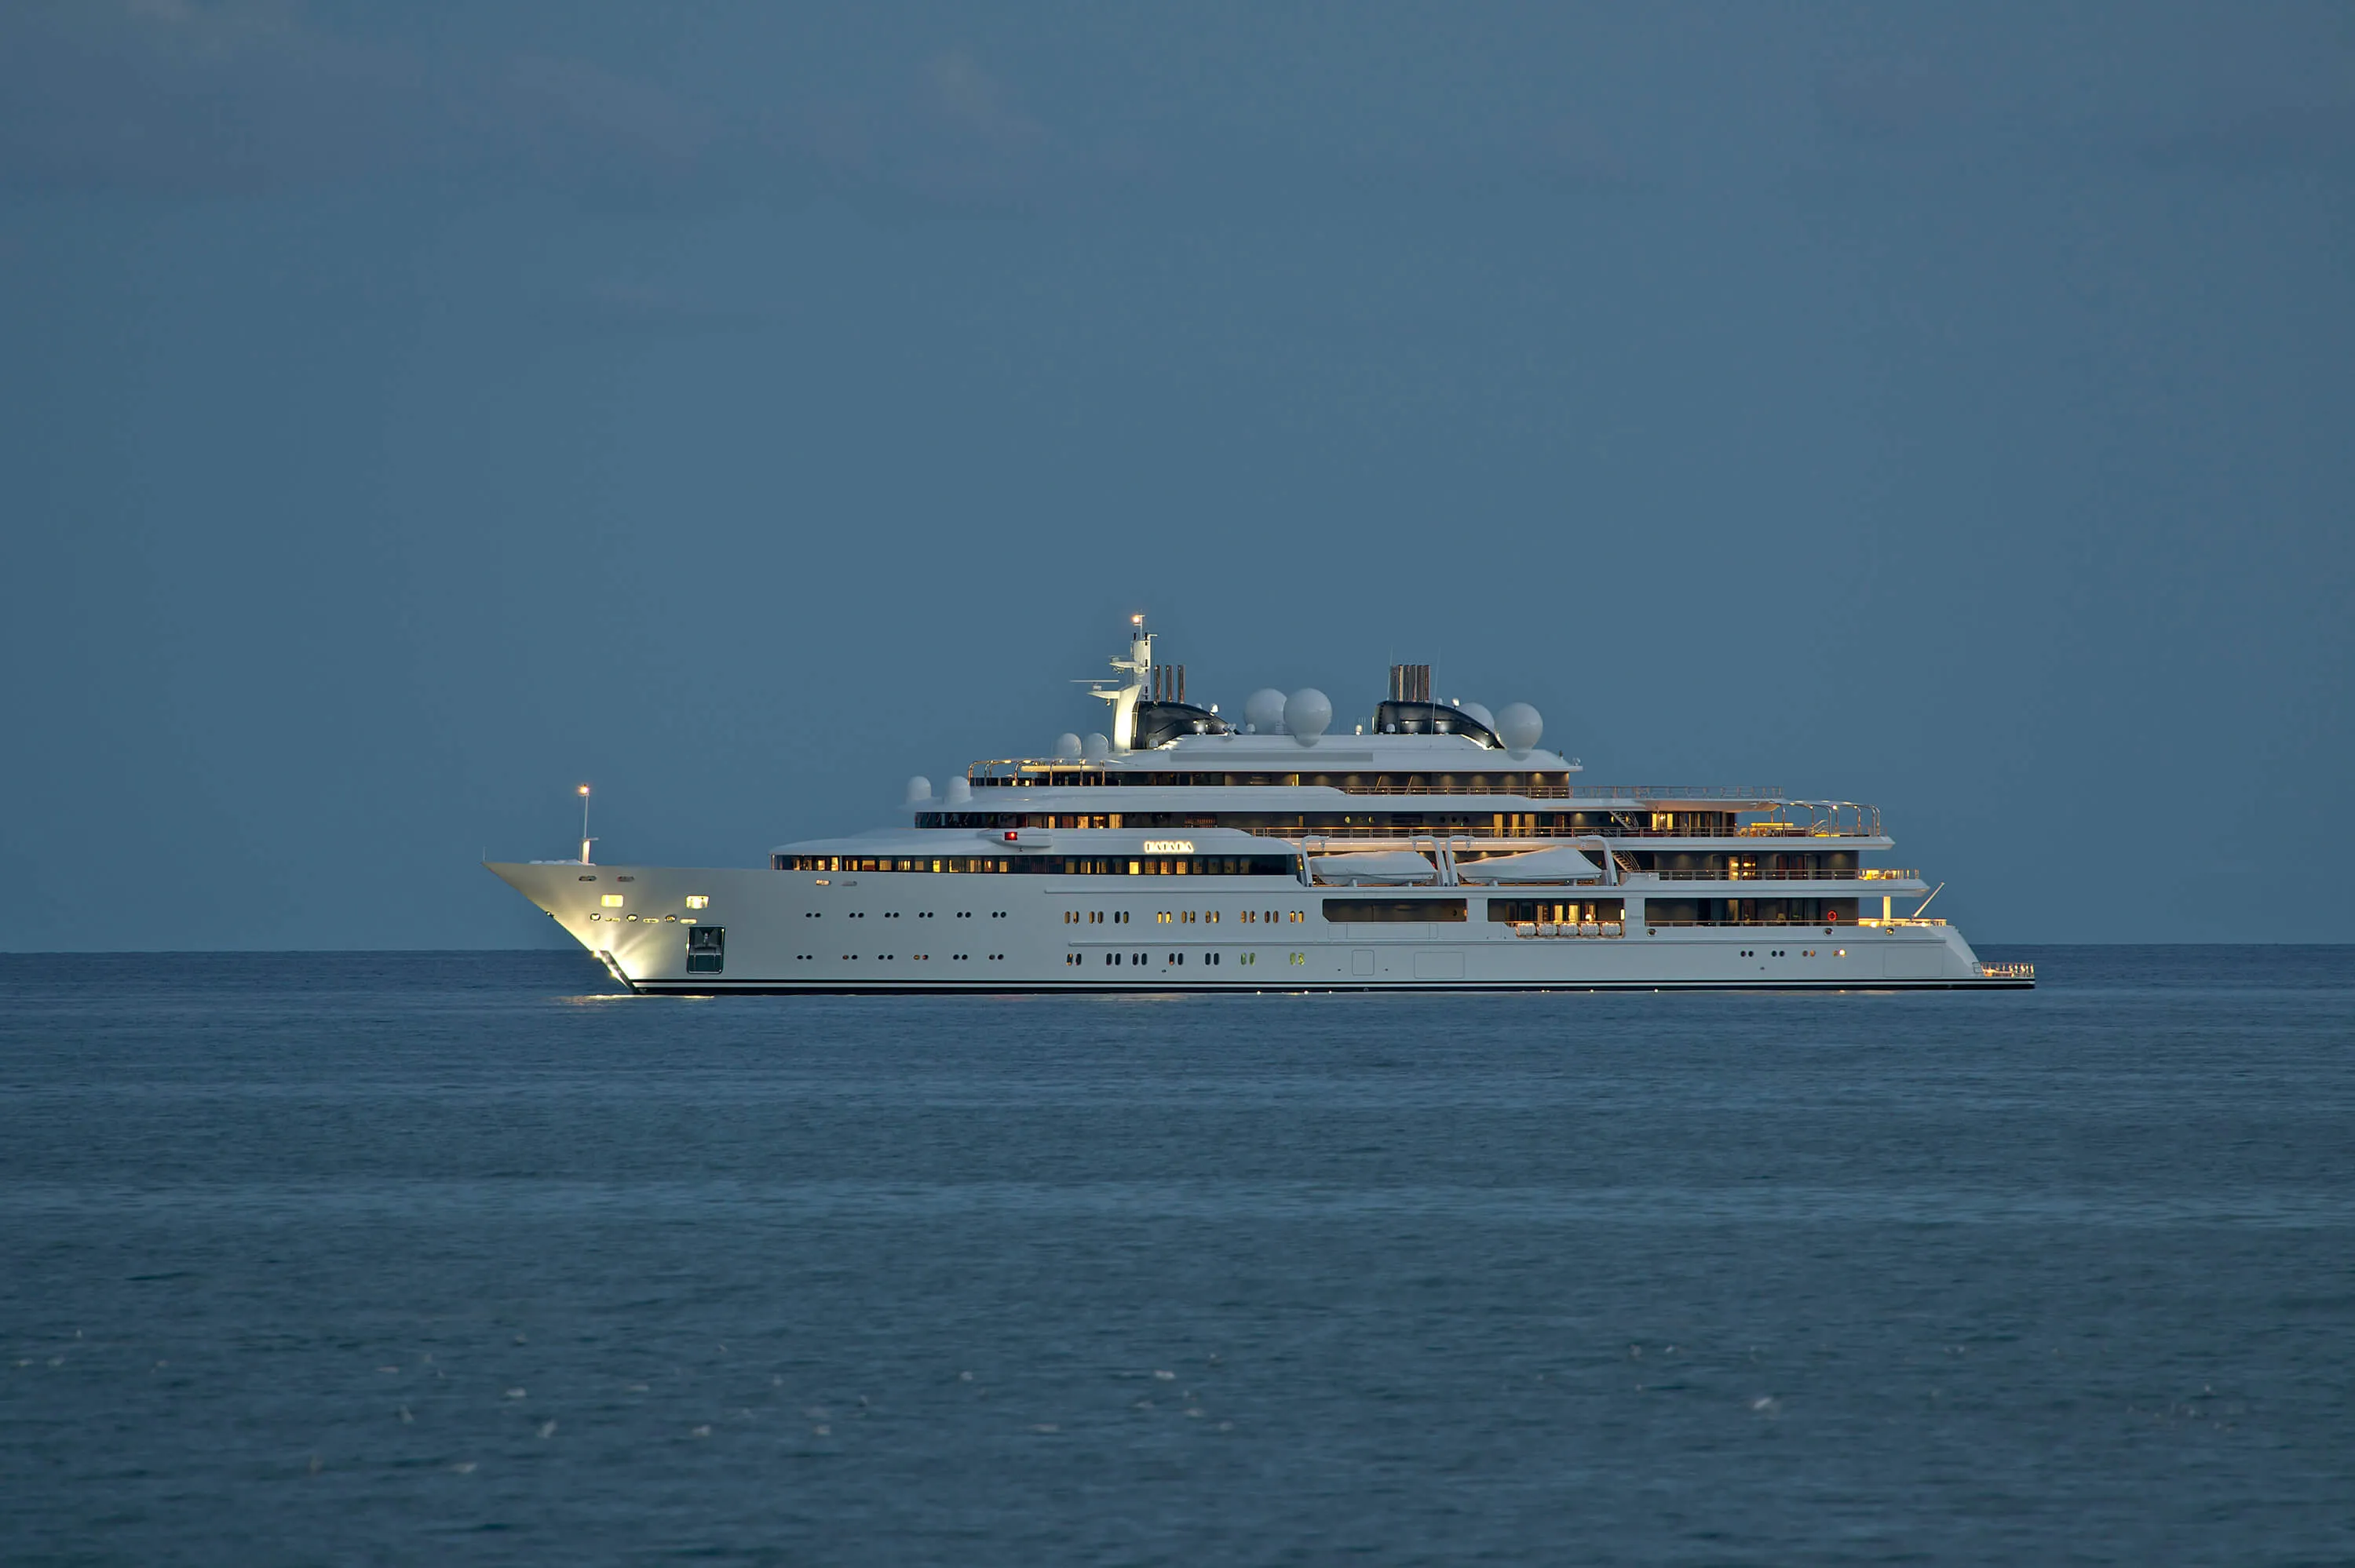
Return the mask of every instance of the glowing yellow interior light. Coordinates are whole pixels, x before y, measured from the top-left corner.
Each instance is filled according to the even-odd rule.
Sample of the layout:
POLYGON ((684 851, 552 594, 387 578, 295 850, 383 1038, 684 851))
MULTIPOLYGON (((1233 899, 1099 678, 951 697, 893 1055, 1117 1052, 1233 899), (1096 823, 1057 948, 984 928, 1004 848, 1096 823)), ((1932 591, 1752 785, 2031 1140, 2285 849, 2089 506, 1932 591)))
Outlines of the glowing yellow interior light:
POLYGON ((578 794, 581 796, 585 797, 591 794, 591 787, 585 784, 583 784, 578 787, 578 794))
POLYGON ((617 894, 608 894, 601 896, 601 906, 607 908, 619 908, 624 906, 624 895, 617 894))
POLYGON ((709 895, 690 895, 686 897, 686 907, 692 909, 702 909, 709 907, 709 895))

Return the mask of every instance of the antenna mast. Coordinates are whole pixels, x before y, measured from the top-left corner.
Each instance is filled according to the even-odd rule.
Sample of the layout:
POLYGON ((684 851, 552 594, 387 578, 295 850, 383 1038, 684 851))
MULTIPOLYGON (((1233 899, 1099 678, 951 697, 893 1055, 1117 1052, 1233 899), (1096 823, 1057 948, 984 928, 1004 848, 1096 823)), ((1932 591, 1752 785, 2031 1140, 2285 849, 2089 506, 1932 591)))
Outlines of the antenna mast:
POLYGON ((1153 634, 1146 630, 1143 612, 1131 616, 1129 658, 1110 660, 1111 668, 1126 673, 1127 679, 1116 688, 1099 687, 1092 694, 1114 705, 1112 746, 1116 753, 1133 749, 1135 736, 1135 711, 1151 676, 1153 634))

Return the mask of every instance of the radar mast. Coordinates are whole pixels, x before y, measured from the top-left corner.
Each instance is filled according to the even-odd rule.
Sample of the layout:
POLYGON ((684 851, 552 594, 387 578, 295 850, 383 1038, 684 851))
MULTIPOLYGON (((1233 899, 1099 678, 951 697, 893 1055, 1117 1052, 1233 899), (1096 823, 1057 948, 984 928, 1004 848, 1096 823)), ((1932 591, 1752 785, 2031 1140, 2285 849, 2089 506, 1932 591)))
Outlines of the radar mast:
POLYGON ((1135 711, 1148 682, 1153 663, 1152 654, 1153 634, 1146 630, 1143 612, 1131 616, 1131 639, 1127 659, 1115 657, 1109 661, 1111 668, 1126 673, 1127 680, 1116 687, 1099 681, 1092 694, 1114 705, 1111 745, 1115 753, 1133 750, 1135 736, 1135 711))

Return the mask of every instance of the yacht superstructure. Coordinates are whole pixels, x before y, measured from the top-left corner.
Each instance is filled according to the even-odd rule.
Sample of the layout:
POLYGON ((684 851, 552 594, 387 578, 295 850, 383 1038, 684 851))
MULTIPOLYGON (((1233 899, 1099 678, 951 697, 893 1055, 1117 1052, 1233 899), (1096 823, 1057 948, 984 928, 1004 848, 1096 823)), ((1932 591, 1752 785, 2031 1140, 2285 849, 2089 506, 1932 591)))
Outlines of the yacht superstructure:
POLYGON ((678 869, 572 861, 490 863, 638 992, 1295 991, 1416 990, 2022 989, 2034 983, 2030 966, 1982 963, 1956 929, 1921 912, 1934 890, 1913 871, 1865 863, 1892 849, 1873 806, 1790 798, 1775 788, 1585 785, 1577 761, 1539 747, 1543 721, 1531 707, 1434 700, 1427 665, 1393 665, 1387 697, 1343 735, 1320 691, 1254 693, 1238 722, 1188 700, 1185 666, 1160 663, 1140 615, 1111 679, 1091 683, 1110 713, 1105 733, 1062 736, 1053 756, 980 761, 940 789, 911 780, 906 827, 776 846, 764 868, 678 869))

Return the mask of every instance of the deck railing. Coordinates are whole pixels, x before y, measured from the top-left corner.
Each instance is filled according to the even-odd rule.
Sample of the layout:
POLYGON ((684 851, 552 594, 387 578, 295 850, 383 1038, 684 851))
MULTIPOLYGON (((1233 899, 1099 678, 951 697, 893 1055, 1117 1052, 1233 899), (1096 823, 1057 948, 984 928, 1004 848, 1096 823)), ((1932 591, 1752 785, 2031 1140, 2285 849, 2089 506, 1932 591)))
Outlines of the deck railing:
POLYGON ((1650 876, 1660 881, 1724 882, 1740 881, 1842 881, 1920 880, 1915 871, 1887 868, 1834 869, 1763 869, 1728 867, 1717 869, 1677 870, 1627 873, 1630 881, 1650 876))
POLYGON ((1641 922, 1646 928, 1735 927, 1752 929, 1820 930, 1828 937, 1839 930, 1867 923, 1860 921, 1812 921, 1787 919, 1710 920, 1657 919, 1648 916, 1641 922))
MULTIPOLYGON (((1394 768, 1387 772, 1360 764, 1320 767, 1315 752, 1305 752, 1280 768, 1244 768, 1230 764, 1169 771, 1295 777, 1319 774, 1333 781, 1327 786, 1358 796, 1497 796, 1531 799, 1625 801, 1648 808, 1657 803, 1717 802, 1780 806, 1788 799, 1781 786, 1574 784, 1513 772, 1431 770, 1420 775, 1394 768), (1452 787, 1435 785, 1433 775, 1454 779, 1452 787), (1496 787, 1503 776, 1515 780, 1510 790, 1496 787)), ((1056 785, 1072 774, 1129 773, 1128 768, 1108 769, 1104 763, 1072 759, 996 758, 976 760, 967 768, 968 782, 978 785, 1056 785)), ((1152 773, 1139 773, 1140 782, 1155 778, 1152 773)))
MULTIPOLYGON (((1296 839, 1302 836, 1357 839, 1553 840, 1602 837, 1616 840, 1684 839, 1721 840, 1772 838, 1786 840, 1880 838, 1878 826, 1832 829, 1812 828, 1804 824, 1775 824, 1771 833, 1746 828, 1734 832, 1624 827, 1614 824, 1578 827, 1534 823, 1517 827, 1480 824, 1433 824, 1428 827, 1348 824, 1307 828, 1274 825, 1253 827, 1243 830, 1263 837, 1296 839)), ((1188 824, 1206 828, 1220 824, 1208 821, 1188 824)))
POLYGON ((1579 784, 1567 787, 1570 799, 1630 800, 1643 802, 1719 801, 1753 801, 1777 804, 1786 799, 1782 787, 1656 785, 1614 785, 1579 784))

